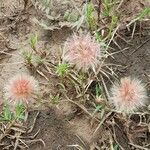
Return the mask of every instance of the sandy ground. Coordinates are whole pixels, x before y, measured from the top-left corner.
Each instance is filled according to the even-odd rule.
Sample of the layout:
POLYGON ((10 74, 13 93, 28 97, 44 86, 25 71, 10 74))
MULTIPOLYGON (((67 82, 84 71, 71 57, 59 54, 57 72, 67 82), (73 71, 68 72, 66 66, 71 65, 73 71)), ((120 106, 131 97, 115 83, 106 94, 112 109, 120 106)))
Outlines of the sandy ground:
MULTIPOLYGON (((55 51, 57 51, 61 45, 65 40, 72 32, 68 29, 65 28, 61 30, 57 31, 45 31, 35 25, 32 20, 37 14, 36 10, 32 7, 25 12, 21 12, 23 9, 24 4, 20 1, 12 1, 12 5, 9 5, 10 0, 6 0, 1 7, 2 9, 0 16, 7 16, 0 18, 0 46, 2 54, 0 54, 0 84, 1 94, 2 96, 2 91, 5 84, 9 78, 17 73, 24 72, 29 73, 33 75, 27 68, 21 55, 23 50, 30 50, 29 39, 32 33, 36 32, 40 35, 39 38, 38 48, 44 49, 45 48, 55 51)), ((41 139, 45 142, 46 146, 44 149, 42 145, 37 143, 30 146, 30 150, 73 150, 76 149, 70 146, 72 145, 78 145, 82 146, 86 150, 98 150, 93 148, 96 143, 101 142, 103 136, 99 130, 96 136, 92 134, 95 130, 95 126, 91 125, 91 121, 88 116, 83 113, 79 116, 73 113, 75 108, 76 110, 76 106, 69 104, 71 103, 65 103, 61 104, 56 108, 53 107, 45 110, 41 109, 34 129, 33 134, 40 129, 39 133, 36 138, 41 139), (71 118, 69 114, 73 114, 71 118)), ((140 36, 138 35, 134 37, 134 40, 130 40, 131 34, 124 37, 129 42, 128 44, 122 40, 119 39, 118 42, 121 48, 119 49, 115 45, 111 45, 116 51, 128 47, 128 50, 119 53, 114 55, 114 58, 109 58, 108 61, 113 63, 122 65, 122 68, 115 68, 115 70, 120 77, 129 75, 138 76, 144 83, 148 83, 149 81, 148 75, 150 74, 150 53, 149 49, 150 45, 150 30, 143 30, 143 35, 140 36)), ((145 4, 143 1, 138 0, 135 7, 130 8, 133 2, 128 1, 124 2, 123 6, 118 9, 128 12, 125 16, 124 22, 128 22, 129 17, 134 10, 135 12, 145 5, 149 5, 149 1, 147 0, 145 4), (126 4, 130 3, 130 6, 126 4)), ((32 111, 29 116, 29 122, 31 122, 35 115, 36 111, 32 111)), ((121 131, 117 129, 118 137, 122 139, 121 143, 124 143, 124 139, 120 137, 122 137, 121 131)), ((51 85, 53 85, 50 90, 51 91, 55 90, 55 82, 52 77, 51 85)), ((125 144, 121 144, 128 150, 130 150, 130 147, 126 146, 125 144)), ((37 75, 37 78, 42 80, 40 81, 42 84, 43 79, 37 75)), ((150 91, 150 86, 146 84, 148 91, 150 91)), ((106 79, 106 84, 109 83, 106 79)), ((137 141, 136 142, 141 138, 137 138, 137 141)), ((107 133, 105 133, 107 138, 107 133)))

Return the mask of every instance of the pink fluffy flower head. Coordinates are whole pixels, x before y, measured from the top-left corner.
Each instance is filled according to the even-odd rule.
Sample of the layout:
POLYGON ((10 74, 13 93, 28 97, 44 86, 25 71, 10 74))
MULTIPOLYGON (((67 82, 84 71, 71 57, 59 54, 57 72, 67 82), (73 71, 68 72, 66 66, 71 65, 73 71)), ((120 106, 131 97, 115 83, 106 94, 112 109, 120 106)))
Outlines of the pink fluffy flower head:
POLYGON ((132 79, 129 77, 125 77, 120 80, 120 83, 115 83, 111 89, 112 98, 111 96, 112 104, 114 105, 117 110, 128 114, 130 113, 134 113, 136 111, 141 107, 146 105, 147 101, 147 95, 146 90, 142 84, 140 80, 136 79, 132 79))
POLYGON ((28 104, 32 98, 33 94, 35 94, 38 90, 38 83, 34 78, 34 77, 24 74, 19 74, 10 79, 8 83, 4 88, 5 96, 6 100, 9 100, 7 101, 15 105, 16 105, 16 103, 20 102, 28 104))
POLYGON ((70 39, 69 37, 64 46, 63 60, 69 63, 70 64, 75 65, 75 67, 79 70, 81 69, 85 71, 91 68, 92 69, 95 71, 95 69, 97 66, 101 57, 100 45, 96 42, 94 38, 93 38, 88 34, 86 35, 79 35, 81 36, 73 35, 70 39))

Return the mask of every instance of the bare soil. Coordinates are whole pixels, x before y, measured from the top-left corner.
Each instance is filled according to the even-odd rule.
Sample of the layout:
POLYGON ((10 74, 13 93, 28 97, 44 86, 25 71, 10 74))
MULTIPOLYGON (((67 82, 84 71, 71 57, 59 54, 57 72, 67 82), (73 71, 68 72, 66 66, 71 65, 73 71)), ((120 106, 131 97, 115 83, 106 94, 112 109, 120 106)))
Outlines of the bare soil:
MULTIPOLYGON (((42 150, 40 149, 49 150, 57 150, 55 149, 62 150, 70 150, 75 148, 71 147, 73 145, 79 145, 85 148, 85 149, 89 149, 89 147, 83 143, 74 131, 74 126, 69 123, 68 122, 66 118, 66 117, 61 114, 58 114, 55 109, 51 108, 49 110, 45 111, 41 111, 37 120, 33 133, 35 132, 35 133, 40 129, 39 133, 37 136, 38 139, 42 139, 45 143, 46 146, 43 149, 43 145, 40 143, 35 144, 28 149, 33 150, 42 150)), ((30 117, 32 121, 32 117, 34 116, 34 113, 31 113, 30 117)))
MULTIPOLYGON (((56 52, 65 40, 72 32, 69 28, 64 28, 61 30, 45 31, 38 27, 33 23, 32 19, 36 16, 40 17, 37 12, 33 7, 26 10, 28 11, 23 11, 24 3, 13 0, 11 6, 9 0, 5 0, 7 1, 3 1, 0 12, 0 53, 0 90, 1 88, 0 96, 2 100, 2 91, 6 81, 13 75, 19 72, 26 72, 30 73, 25 64, 21 54, 24 49, 26 50, 30 49, 29 38, 32 33, 36 32, 40 35, 39 39, 38 48, 41 49, 49 49, 56 52)), ((93 135, 96 126, 91 123, 91 120, 88 115, 87 115, 76 106, 67 102, 63 102, 56 107, 52 106, 48 108, 39 108, 40 113, 35 124, 32 134, 36 133, 39 129, 39 132, 36 139, 42 139, 45 143, 45 148, 41 143, 37 143, 30 145, 29 150, 73 150, 78 149, 71 146, 78 145, 82 146, 86 150, 98 150, 97 144, 101 145, 103 141, 108 140, 109 134, 108 136, 106 128, 104 133, 101 131, 104 129, 98 130, 97 135, 93 135)), ((116 50, 111 52, 115 52, 125 49, 123 48, 128 48, 128 49, 113 55, 113 58, 109 57, 107 61, 112 63, 121 65, 121 67, 114 67, 115 72, 117 73, 119 77, 128 76, 130 75, 138 77, 145 83, 148 90, 148 94, 150 94, 150 78, 148 77, 150 74, 150 50, 149 52, 150 44, 150 30, 146 28, 145 30, 143 27, 142 32, 134 32, 136 33, 133 39, 131 41, 131 34, 126 31, 122 32, 122 37, 126 40, 121 40, 120 38, 116 39, 120 47, 119 49, 115 44, 110 45, 116 50)), ((150 5, 148 0, 144 2, 139 0, 137 3, 130 1, 125 1, 119 9, 123 12, 125 12, 123 23, 131 19, 127 18, 133 13, 136 13, 144 7, 150 5)), ((114 125, 113 128, 111 126, 112 132, 116 133, 116 139, 125 150, 132 150, 132 147, 128 146, 129 139, 127 137, 125 132, 125 128, 124 124, 120 123, 120 127, 114 125)), ((150 143, 150 134, 147 128, 144 132, 139 132, 139 136, 133 136, 134 142, 141 145, 143 141, 141 136, 147 136, 147 143, 150 143)), ((55 92, 55 79, 52 78, 51 84, 49 89, 43 89, 46 90, 50 90, 50 92, 55 92)), ((29 124, 32 123, 34 116, 37 111, 32 111, 29 115, 29 124)), ((132 124, 139 122, 139 118, 136 118, 136 116, 132 116, 132 124)), ((40 81, 40 84, 43 85, 43 79, 39 76, 32 72, 40 81)), ((106 84, 109 85, 109 81, 106 80, 106 84)), ((118 120, 116 116, 116 123, 118 120)), ((45 84, 48 81, 44 81, 45 84)), ((110 88, 108 85, 108 89, 110 88)), ((137 28, 138 31, 138 25, 137 28)))

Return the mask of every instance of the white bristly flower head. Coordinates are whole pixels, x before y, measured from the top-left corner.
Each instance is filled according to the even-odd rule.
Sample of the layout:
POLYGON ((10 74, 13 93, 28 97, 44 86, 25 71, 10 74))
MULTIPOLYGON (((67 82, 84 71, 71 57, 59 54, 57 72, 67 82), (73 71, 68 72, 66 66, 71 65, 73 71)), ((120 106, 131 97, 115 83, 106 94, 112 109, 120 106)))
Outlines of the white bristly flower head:
POLYGON ((72 65, 75 65, 76 69, 80 70, 81 68, 83 71, 87 71, 89 69, 95 70, 97 66, 100 62, 100 60, 102 56, 100 46, 98 42, 92 37, 91 38, 90 34, 85 34, 87 35, 79 35, 81 36, 74 35, 70 38, 68 38, 66 42, 65 42, 63 55, 62 57, 63 61, 65 61, 72 65))
POLYGON ((131 113, 133 113, 143 106, 145 106, 147 103, 147 94, 146 90, 144 86, 141 82, 140 80, 136 79, 132 79, 129 77, 124 77, 126 78, 121 78, 120 83, 116 83, 112 86, 111 91, 111 97, 110 99, 112 103, 118 111, 128 114, 131 113))
POLYGON ((24 74, 18 74, 11 78, 7 84, 4 88, 4 93, 5 99, 6 99, 8 103, 15 105, 16 105, 16 103, 20 102, 28 104, 32 98, 32 97, 38 90, 38 83, 34 78, 34 77, 24 74))

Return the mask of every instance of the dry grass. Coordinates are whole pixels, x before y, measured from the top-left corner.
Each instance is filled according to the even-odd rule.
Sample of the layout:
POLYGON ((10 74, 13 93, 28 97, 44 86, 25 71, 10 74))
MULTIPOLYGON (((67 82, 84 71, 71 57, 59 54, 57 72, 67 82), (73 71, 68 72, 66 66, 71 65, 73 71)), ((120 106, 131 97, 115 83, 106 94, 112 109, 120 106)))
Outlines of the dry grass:
MULTIPOLYGON (((130 44, 124 37, 122 27, 122 22, 125 20, 121 20, 119 11, 124 4, 124 1, 119 1, 107 0, 82 3, 79 1, 70 0, 72 1, 55 2, 52 0, 48 1, 29 1, 24 0, 24 9, 16 17, 12 24, 10 23, 5 29, 1 29, 4 33, 9 30, 11 26, 16 27, 23 13, 26 13, 34 5, 34 9, 40 11, 40 15, 33 19, 35 23, 41 26, 44 30, 53 32, 67 28, 78 34, 82 32, 90 32, 91 36, 95 37, 103 48, 104 57, 101 63, 94 73, 91 69, 85 72, 81 70, 76 70, 74 66, 64 65, 61 57, 62 53, 55 56, 52 51, 49 51, 45 49, 38 49, 38 45, 39 43, 37 35, 33 35, 30 39, 30 48, 28 52, 27 51, 23 52, 21 56, 24 58, 24 62, 13 62, 16 63, 24 63, 30 72, 40 76, 48 85, 51 81, 51 78, 56 79, 54 93, 49 94, 48 90, 46 94, 50 95, 50 100, 44 98, 42 94, 38 97, 37 102, 40 105, 44 105, 50 108, 52 104, 57 106, 66 101, 78 107, 82 112, 88 116, 94 127, 93 136, 103 129, 102 135, 106 135, 95 143, 92 143, 90 150, 99 149, 104 149, 119 150, 117 149, 130 150, 131 146, 138 149, 148 150, 150 145, 148 136, 150 131, 150 113, 147 108, 134 114, 128 115, 124 115, 116 111, 109 102, 110 97, 109 92, 110 84, 119 78, 116 67, 124 67, 119 64, 108 63, 107 61, 110 57, 114 59, 113 55, 125 52, 129 48, 122 49, 117 41, 120 39, 124 41, 128 44, 130 44), (113 49, 110 46, 114 44, 121 50, 113 53, 113 49), (65 6, 69 6, 68 13, 65 6), (136 143, 140 138, 140 144, 136 143), (46 23, 42 21, 46 19, 46 23), (56 7, 59 2, 58 8, 56 7)), ((28 148, 30 144, 39 142, 45 146, 43 139, 34 139, 39 132, 32 136, 27 135, 32 132, 38 115, 38 112, 33 122, 33 126, 27 127, 25 123, 27 118, 26 117, 25 122, 16 122, 16 120, 12 120, 7 122, 1 122, 1 133, 0 142, 4 149, 8 149, 12 147, 14 150, 26 148, 28 148)), ((141 11, 133 17, 129 18, 129 23, 123 27, 125 31, 130 31, 130 42, 136 34, 142 34, 142 30, 138 30, 138 24, 150 20, 146 17, 150 13, 149 7, 141 11)), ((8 45, 12 42, 0 32, 0 39, 7 49, 0 52, 2 58, 12 56, 11 51, 17 50, 8 45)), ((132 54, 137 52, 139 48, 150 40, 150 39, 147 39, 131 53, 132 54)), ((68 147, 72 147, 81 150, 83 150, 82 146, 78 145, 68 145, 68 147)), ((2 16, 4 20, 11 16, 2 16)), ((62 52, 63 45, 58 52, 62 52)), ((10 63, 0 64, 1 65, 8 65, 10 63)))

